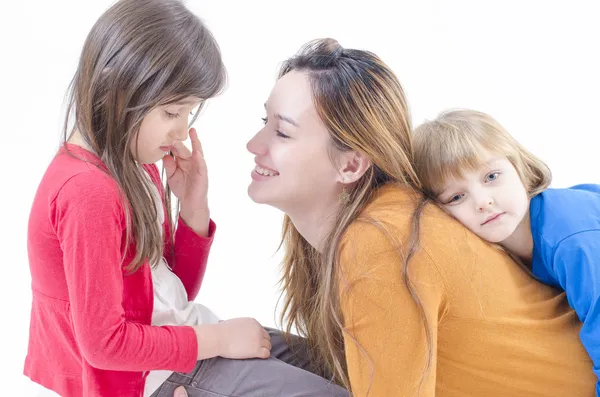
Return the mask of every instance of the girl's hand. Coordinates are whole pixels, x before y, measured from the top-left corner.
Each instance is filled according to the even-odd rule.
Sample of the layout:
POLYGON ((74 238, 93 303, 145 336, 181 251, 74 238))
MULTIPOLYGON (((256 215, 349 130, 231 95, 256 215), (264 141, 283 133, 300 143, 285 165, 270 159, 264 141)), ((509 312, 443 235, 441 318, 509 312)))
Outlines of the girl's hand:
POLYGON ((228 320, 222 321, 215 325, 219 330, 218 355, 225 358, 236 359, 263 358, 269 358, 271 347, 270 336, 257 320, 250 318, 235 318, 228 320))
POLYGON ((186 224, 200 235, 207 236, 210 217, 207 200, 208 180, 207 169, 200 140, 195 129, 190 128, 190 137, 192 148, 191 152, 182 142, 176 141, 173 148, 173 156, 169 154, 162 157, 167 176, 167 182, 172 192, 180 200, 180 211, 179 215, 186 224))

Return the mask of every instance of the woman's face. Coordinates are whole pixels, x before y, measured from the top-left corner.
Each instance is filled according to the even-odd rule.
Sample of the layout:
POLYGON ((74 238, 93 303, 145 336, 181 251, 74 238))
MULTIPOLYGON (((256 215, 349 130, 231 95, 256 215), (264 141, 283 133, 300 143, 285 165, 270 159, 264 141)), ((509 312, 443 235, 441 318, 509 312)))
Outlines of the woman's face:
POLYGON ((256 166, 251 174, 252 181, 248 189, 249 196, 256 202, 273 206, 287 213, 297 213, 306 209, 325 206, 338 200, 342 187, 340 183, 342 176, 334 163, 338 150, 333 147, 329 132, 318 115, 313 102, 312 92, 307 74, 300 71, 292 71, 280 78, 275 85, 265 105, 266 111, 265 126, 247 143, 247 148, 255 157, 256 166))

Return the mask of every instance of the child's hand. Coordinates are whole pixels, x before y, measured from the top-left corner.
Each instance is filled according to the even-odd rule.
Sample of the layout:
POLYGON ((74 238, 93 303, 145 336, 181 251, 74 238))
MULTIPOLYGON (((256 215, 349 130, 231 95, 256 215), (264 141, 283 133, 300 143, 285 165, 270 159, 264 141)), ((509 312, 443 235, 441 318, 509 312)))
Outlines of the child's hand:
POLYGON ((203 153, 202 146, 195 129, 191 128, 189 132, 192 148, 191 152, 180 140, 174 143, 173 150, 175 157, 168 155, 163 156, 163 163, 167 176, 167 181, 173 193, 180 201, 180 216, 186 224, 198 233, 207 236, 210 216, 207 203, 208 181, 207 168, 203 153))
POLYGON ((257 320, 250 318, 236 318, 229 320, 223 321, 215 325, 219 328, 219 356, 232 359, 263 358, 269 358, 271 347, 270 336, 257 320))

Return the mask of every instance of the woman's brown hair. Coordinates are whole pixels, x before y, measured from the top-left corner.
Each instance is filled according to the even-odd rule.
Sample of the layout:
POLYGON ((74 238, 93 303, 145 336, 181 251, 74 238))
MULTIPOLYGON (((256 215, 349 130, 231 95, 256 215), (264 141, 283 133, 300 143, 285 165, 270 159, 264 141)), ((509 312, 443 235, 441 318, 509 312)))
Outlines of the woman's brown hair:
MULTIPOLYGON (((358 220, 378 188, 387 184, 396 184, 418 190, 419 183, 411 163, 412 146, 410 116, 404 92, 396 76, 384 62, 371 52, 344 48, 331 38, 307 43, 298 54, 284 63, 279 74, 280 78, 293 70, 305 73, 310 81, 313 99, 318 115, 329 131, 333 147, 342 152, 355 151, 362 153, 370 160, 371 165, 364 175, 355 183, 336 216, 333 227, 322 246, 326 248, 320 253, 302 237, 287 215, 284 220, 282 244, 285 248, 282 282, 284 299, 282 321, 287 323, 288 333, 295 327, 310 343, 311 362, 316 372, 332 377, 335 382, 349 389, 349 383, 344 351, 344 322, 340 310, 339 294, 341 280, 338 262, 342 238, 349 225, 358 220)), ((408 262, 419 241, 409 242, 408 255, 398 244, 399 260, 403 260, 403 277, 423 317, 425 329, 429 329, 421 304, 407 274, 408 262)), ((418 229, 411 235, 418 236, 418 229)))

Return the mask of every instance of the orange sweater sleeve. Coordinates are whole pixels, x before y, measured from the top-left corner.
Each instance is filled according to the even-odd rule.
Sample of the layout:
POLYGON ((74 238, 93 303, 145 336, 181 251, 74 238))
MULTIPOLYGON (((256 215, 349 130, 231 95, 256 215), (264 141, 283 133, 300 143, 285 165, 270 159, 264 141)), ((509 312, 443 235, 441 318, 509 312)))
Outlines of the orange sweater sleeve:
POLYGON ((436 345, 438 325, 445 302, 444 284, 434 264, 425 252, 418 252, 410 262, 408 273, 427 319, 430 332, 428 339, 421 313, 402 276, 403 256, 406 250, 407 239, 401 237, 402 231, 394 230, 389 234, 399 240, 394 242, 376 226, 364 224, 353 224, 345 235, 340 255, 341 282, 340 287, 340 302, 345 328, 345 350, 351 387, 354 397, 420 396, 427 397, 435 395, 436 379, 436 345))

